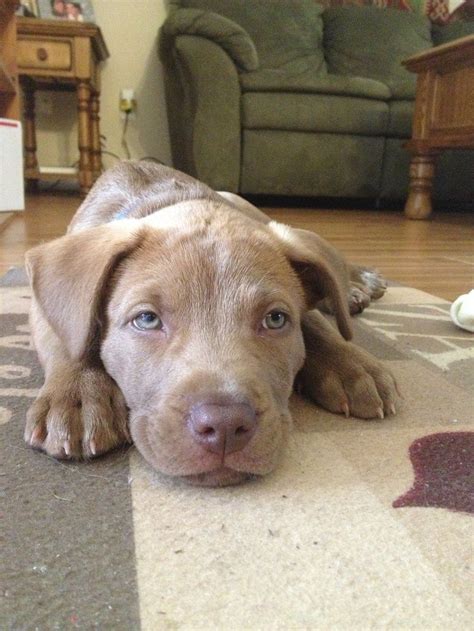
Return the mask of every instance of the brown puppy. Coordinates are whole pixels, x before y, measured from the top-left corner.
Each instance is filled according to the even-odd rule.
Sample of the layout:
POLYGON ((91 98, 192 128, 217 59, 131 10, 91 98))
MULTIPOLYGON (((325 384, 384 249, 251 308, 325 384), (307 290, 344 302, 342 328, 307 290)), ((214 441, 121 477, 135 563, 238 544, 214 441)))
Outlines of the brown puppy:
POLYGON ((76 214, 65 237, 35 248, 27 254, 27 267, 34 293, 31 322, 35 344, 45 372, 45 384, 28 414, 25 436, 26 442, 58 458, 93 457, 131 439, 152 466, 165 473, 209 486, 238 483, 250 475, 263 475, 274 469, 291 425, 288 402, 297 375, 303 393, 331 411, 370 419, 394 412, 398 393, 393 377, 379 362, 350 343, 349 305, 353 295, 349 277, 354 274, 365 295, 384 292, 379 276, 367 271, 374 290, 355 268, 350 268, 331 246, 312 233, 289 228, 271 221, 261 212, 234 194, 218 194, 186 175, 149 162, 124 162, 102 175, 76 214), (345 341, 314 307, 319 304, 332 310, 345 341))

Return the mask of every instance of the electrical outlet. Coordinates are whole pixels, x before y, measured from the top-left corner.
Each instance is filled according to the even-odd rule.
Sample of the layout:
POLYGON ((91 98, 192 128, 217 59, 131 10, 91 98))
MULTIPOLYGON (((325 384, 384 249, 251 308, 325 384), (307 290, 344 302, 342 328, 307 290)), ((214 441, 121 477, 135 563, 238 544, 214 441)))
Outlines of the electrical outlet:
POLYGON ((119 108, 121 112, 121 117, 123 120, 128 113, 129 118, 134 118, 135 116, 137 103, 136 102, 135 93, 133 89, 121 89, 120 94, 119 108))

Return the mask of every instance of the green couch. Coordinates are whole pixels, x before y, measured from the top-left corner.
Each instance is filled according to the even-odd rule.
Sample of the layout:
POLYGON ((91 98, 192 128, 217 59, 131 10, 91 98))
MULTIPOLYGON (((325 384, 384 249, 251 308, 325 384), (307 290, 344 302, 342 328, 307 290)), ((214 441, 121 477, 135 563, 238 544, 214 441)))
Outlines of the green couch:
MULTIPOLYGON (((170 13, 160 32, 160 55, 165 68, 165 84, 174 166, 200 179, 217 189, 248 194, 402 199, 407 195, 409 156, 402 144, 410 137, 416 77, 405 70, 399 61, 420 51, 473 31, 471 24, 459 24, 433 29, 428 19, 415 14, 395 10, 348 6, 325 9, 311 0, 179 0, 171 3, 170 13)), ((474 155, 469 152, 448 152, 441 157, 435 183, 434 198, 467 201, 474 200, 474 155)))

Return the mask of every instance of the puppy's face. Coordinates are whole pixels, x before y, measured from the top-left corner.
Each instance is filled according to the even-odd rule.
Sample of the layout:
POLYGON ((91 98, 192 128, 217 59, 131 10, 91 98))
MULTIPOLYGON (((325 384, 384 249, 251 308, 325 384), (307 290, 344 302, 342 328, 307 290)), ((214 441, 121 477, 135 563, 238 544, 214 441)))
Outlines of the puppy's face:
POLYGON ((250 475, 262 475, 274 469, 291 423, 287 403, 296 374, 302 366, 305 354, 301 326, 301 314, 325 297, 331 300, 341 332, 347 339, 350 335, 346 300, 330 264, 318 254, 310 235, 276 224, 261 224, 222 204, 203 200, 180 203, 141 219, 124 220, 77 231, 28 252, 27 265, 36 300, 72 363, 97 366, 99 353, 106 370, 122 390, 130 410, 131 433, 139 450, 157 470, 198 483, 212 485, 237 483, 250 475))
POLYGON ((140 246, 118 266, 113 277, 112 292, 106 308, 106 326, 101 348, 101 356, 107 371, 119 385, 130 409, 130 428, 135 444, 149 462, 160 471, 198 483, 211 485, 236 483, 253 474, 266 474, 274 468, 290 425, 288 402, 294 379, 304 360, 304 347, 300 325, 304 301, 302 286, 283 251, 266 227, 259 228, 246 221, 220 221, 209 217, 190 228, 149 229, 140 246))

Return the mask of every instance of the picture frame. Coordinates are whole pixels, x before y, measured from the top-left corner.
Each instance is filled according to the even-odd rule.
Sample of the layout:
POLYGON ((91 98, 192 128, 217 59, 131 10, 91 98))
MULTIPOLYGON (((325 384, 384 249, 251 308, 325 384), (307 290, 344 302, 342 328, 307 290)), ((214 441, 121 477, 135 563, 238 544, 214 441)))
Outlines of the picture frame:
POLYGON ((30 17, 38 17, 39 13, 38 7, 37 0, 19 0, 19 4, 18 8, 15 13, 19 16, 30 17))
POLYGON ((43 19, 53 19, 66 20, 80 22, 95 22, 95 16, 91 0, 37 0, 39 7, 39 16, 43 19))

